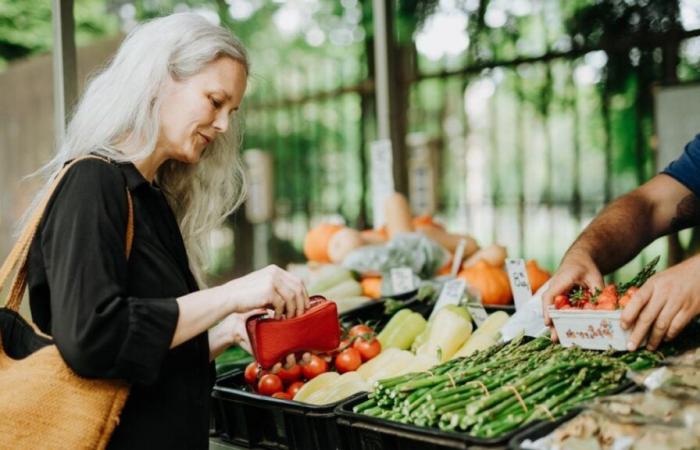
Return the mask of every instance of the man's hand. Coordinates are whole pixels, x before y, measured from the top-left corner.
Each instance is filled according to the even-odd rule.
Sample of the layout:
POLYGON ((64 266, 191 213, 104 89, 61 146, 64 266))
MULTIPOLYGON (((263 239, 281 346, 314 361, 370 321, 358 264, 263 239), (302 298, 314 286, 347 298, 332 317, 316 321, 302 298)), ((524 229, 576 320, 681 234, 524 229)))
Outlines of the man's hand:
POLYGON ((564 294, 570 290, 574 285, 580 285, 585 287, 592 291, 598 288, 602 289, 604 285, 603 277, 590 256, 583 252, 570 251, 564 258, 559 268, 553 276, 550 282, 550 287, 543 295, 543 312, 545 320, 545 324, 550 328, 552 338, 555 342, 558 338, 548 311, 550 306, 557 295, 564 294))
POLYGON ((655 350, 662 340, 670 340, 676 337, 685 327, 700 311, 700 256, 695 256, 679 264, 652 276, 632 297, 630 302, 622 313, 622 329, 633 329, 628 342, 628 350, 632 351, 638 348, 643 339, 649 334, 647 345, 648 350, 655 350))

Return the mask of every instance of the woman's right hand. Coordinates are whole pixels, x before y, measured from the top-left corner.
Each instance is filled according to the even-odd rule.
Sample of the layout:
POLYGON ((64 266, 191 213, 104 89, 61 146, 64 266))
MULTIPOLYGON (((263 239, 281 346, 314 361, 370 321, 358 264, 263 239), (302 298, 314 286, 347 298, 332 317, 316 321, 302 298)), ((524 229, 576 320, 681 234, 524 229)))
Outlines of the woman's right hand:
POLYGON ((236 301, 236 311, 241 313, 258 308, 274 308, 276 319, 284 315, 289 318, 301 315, 309 306, 309 298, 304 284, 300 278, 286 271, 275 265, 271 265, 239 278, 230 281, 222 286, 236 301))
POLYGON ((553 300, 557 295, 564 294, 576 285, 584 286, 592 291, 597 288, 602 289, 604 286, 604 280, 598 268, 591 257, 587 254, 575 252, 570 252, 564 258, 560 266, 552 277, 549 288, 543 295, 543 312, 546 325, 550 328, 552 340, 557 341, 558 337, 554 328, 553 323, 549 315, 549 306, 553 304, 553 300))

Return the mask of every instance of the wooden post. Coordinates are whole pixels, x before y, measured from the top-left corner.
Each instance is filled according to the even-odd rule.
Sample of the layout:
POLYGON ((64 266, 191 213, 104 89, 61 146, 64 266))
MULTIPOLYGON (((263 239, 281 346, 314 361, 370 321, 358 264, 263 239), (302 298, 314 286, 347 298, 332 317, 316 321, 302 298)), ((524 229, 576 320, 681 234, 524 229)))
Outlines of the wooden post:
POLYGON ((52 60, 53 64, 54 108, 54 129, 56 147, 62 142, 65 134, 65 128, 69 120, 69 114, 77 96, 77 73, 76 52, 74 32, 75 28, 73 12, 73 0, 52 0, 53 44, 52 60))

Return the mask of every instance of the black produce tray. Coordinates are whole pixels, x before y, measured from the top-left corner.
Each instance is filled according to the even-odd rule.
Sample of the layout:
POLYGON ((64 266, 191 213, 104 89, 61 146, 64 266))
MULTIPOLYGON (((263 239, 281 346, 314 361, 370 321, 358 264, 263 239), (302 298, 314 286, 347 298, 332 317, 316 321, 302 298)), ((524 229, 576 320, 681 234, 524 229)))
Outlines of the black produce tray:
POLYGON ((529 439, 533 441, 544 437, 552 432, 561 425, 575 417, 581 412, 581 409, 576 409, 561 417, 553 421, 542 422, 530 428, 524 430, 514 436, 509 442, 508 448, 512 450, 523 450, 521 445, 525 440, 529 439))
POLYGON ((261 395, 245 390, 247 386, 242 371, 236 371, 219 379, 213 390, 214 407, 218 433, 222 439, 237 445, 251 448, 293 450, 329 450, 340 449, 336 418, 334 411, 341 402, 321 406, 305 404, 261 395))
MULTIPOLYGON (((555 423, 548 421, 535 421, 496 438, 480 438, 461 432, 446 432, 437 428, 423 427, 377 418, 363 414, 352 412, 353 407, 367 400, 369 394, 359 394, 339 405, 335 410, 338 417, 338 430, 345 450, 430 450, 453 449, 469 449, 477 447, 496 447, 503 448, 516 437, 538 427, 555 423)), ((637 390, 635 384, 630 382, 624 384, 609 395, 637 390)), ((582 410, 577 408, 556 421, 570 419, 582 410)))

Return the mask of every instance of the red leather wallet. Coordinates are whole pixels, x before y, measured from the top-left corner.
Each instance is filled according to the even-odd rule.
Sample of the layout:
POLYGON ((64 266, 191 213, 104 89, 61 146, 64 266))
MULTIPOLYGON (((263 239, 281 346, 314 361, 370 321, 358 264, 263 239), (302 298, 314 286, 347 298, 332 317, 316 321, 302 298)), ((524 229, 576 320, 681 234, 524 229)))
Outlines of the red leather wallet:
POLYGON ((340 325, 338 320, 336 304, 320 296, 311 296, 311 307, 302 315, 294 318, 286 319, 275 319, 259 315, 250 317, 246 323, 247 330, 254 357, 263 368, 270 368, 288 354, 304 351, 316 351, 323 352, 337 349, 340 341, 340 325))

